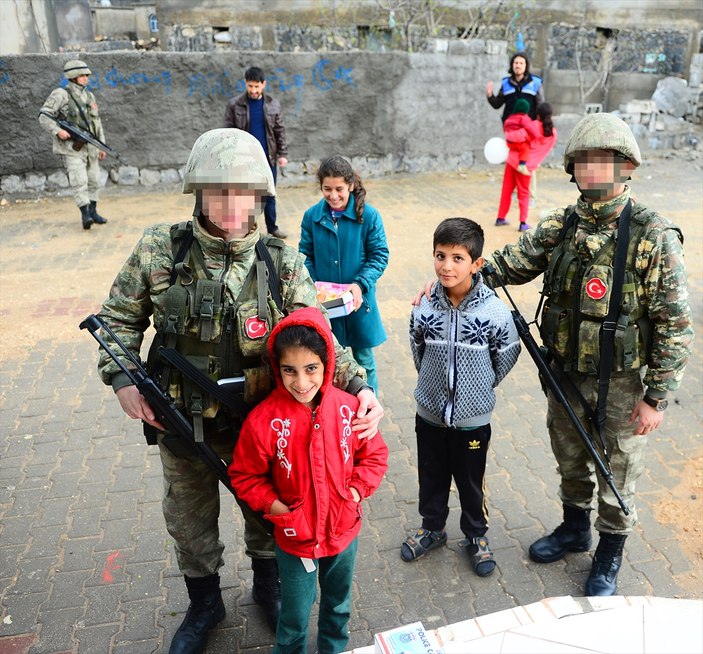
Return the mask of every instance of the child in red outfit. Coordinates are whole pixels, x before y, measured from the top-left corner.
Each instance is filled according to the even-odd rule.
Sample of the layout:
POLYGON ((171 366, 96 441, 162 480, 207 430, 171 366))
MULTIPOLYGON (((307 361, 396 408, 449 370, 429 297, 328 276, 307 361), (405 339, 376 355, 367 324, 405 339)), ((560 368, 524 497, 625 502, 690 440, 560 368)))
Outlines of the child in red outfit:
POLYGON ((517 152, 519 159, 519 164, 516 169, 518 173, 528 176, 530 175, 526 162, 533 143, 542 136, 539 126, 539 121, 531 119, 528 114, 530 108, 527 100, 521 98, 516 101, 514 111, 503 123, 504 134, 509 150, 517 152))
MULTIPOLYGON (((537 110, 537 120, 531 122, 539 129, 539 136, 531 142, 531 146, 524 162, 516 148, 510 149, 505 167, 500 201, 496 226, 508 225, 507 215, 510 209, 512 191, 517 188, 520 222, 519 230, 524 231, 530 229, 527 220, 529 207, 530 185, 530 173, 538 168, 554 146, 557 138, 557 132, 552 122, 552 106, 547 103, 541 103, 537 110), (528 175, 520 174, 520 167, 523 163, 526 167, 528 175)), ((506 120, 506 124, 512 116, 506 120)))
POLYGON ((361 502, 376 490, 387 468, 388 449, 380 435, 361 440, 351 430, 351 422, 359 403, 355 397, 334 387, 335 354, 330 328, 318 308, 304 308, 291 313, 273 329, 268 342, 268 349, 276 382, 275 390, 250 413, 242 427, 229 470, 231 480, 238 497, 273 523, 281 585, 281 609, 276 634, 275 654, 306 652, 308 622, 319 575, 320 597, 317 645, 318 651, 332 654, 346 650, 354 562, 362 517, 361 502))

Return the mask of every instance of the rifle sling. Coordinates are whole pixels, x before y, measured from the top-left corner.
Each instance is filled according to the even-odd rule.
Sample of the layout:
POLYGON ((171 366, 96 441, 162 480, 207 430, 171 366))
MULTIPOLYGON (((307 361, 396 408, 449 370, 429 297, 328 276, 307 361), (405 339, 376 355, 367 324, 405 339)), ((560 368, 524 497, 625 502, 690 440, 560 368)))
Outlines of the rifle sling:
POLYGON ((283 310, 283 303, 280 291, 280 277, 276 270, 274 262, 267 248, 261 239, 255 245, 258 257, 265 263, 268 272, 267 279, 269 288, 273 299, 278 309, 281 313, 285 313, 283 310))
POLYGON ((617 320, 620 313, 627 255, 630 237, 631 200, 627 202, 620 216, 617 231, 617 238, 611 294, 608 308, 608 312, 601 329, 601 348, 598 375, 598 394, 596 410, 597 425, 601 444, 605 449, 605 441, 604 437, 606 417, 606 404, 612 369, 612 363, 617 320))

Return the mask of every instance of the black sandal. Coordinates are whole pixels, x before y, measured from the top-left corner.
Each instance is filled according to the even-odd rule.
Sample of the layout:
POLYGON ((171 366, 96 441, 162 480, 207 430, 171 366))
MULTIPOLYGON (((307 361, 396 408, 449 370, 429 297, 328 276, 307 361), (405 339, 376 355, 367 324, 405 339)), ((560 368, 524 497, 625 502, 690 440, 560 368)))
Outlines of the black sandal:
POLYGON ((432 531, 421 528, 413 535, 409 536, 401 546, 401 556, 402 560, 409 562, 421 557, 431 550, 435 549, 447 543, 447 535, 445 531, 432 531))
POLYGON ((462 546, 466 547, 471 566, 476 574, 481 577, 486 577, 493 573, 496 567, 496 562, 493 554, 489 547, 488 539, 484 536, 480 536, 462 541, 462 546))

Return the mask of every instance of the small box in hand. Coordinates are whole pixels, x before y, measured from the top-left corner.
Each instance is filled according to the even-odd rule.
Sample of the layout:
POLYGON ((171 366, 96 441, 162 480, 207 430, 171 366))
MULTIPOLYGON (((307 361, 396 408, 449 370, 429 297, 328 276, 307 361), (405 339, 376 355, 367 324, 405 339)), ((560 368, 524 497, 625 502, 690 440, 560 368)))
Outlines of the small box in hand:
POLYGON ((317 281, 315 284, 317 291, 317 299, 326 309, 330 319, 338 318, 348 315, 353 312, 353 296, 350 290, 350 284, 343 284, 331 282, 317 281))

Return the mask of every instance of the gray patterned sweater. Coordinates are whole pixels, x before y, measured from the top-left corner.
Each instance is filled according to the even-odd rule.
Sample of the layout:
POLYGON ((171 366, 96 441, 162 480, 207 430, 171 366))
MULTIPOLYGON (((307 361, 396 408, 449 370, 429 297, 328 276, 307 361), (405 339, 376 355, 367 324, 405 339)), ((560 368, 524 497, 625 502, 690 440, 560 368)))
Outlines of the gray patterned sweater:
POLYGON ((414 394, 417 404, 417 413, 428 422, 454 428, 470 428, 489 424, 495 401, 494 389, 516 363, 521 348, 517 331, 508 308, 484 282, 481 273, 475 273, 471 290, 456 309, 451 304, 442 285, 436 282, 429 301, 424 295, 419 306, 414 307, 410 321, 410 341, 415 366, 418 371, 418 383, 414 394))

